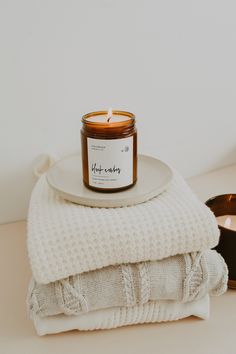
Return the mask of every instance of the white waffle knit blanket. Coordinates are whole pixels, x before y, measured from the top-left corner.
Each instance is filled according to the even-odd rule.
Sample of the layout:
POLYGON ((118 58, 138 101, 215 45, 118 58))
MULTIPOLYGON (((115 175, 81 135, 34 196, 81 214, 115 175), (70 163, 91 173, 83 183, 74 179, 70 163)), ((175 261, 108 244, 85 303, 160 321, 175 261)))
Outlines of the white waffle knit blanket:
POLYGON ((149 302, 144 305, 140 305, 132 307, 118 307, 91 312, 80 316, 71 316, 61 315, 46 317, 34 317, 34 324, 38 335, 43 335, 63 332, 76 329, 83 330, 109 329, 129 325, 145 323, 162 322, 178 320, 190 316, 195 316, 206 320, 209 316, 209 297, 207 294, 206 296, 196 301, 186 303, 182 303, 175 301, 167 301, 149 302))
POLYGON ((39 283, 47 283, 56 281, 66 277, 112 265, 162 259, 173 255, 204 250, 216 246, 219 239, 219 232, 214 215, 204 204, 200 202, 180 176, 176 173, 167 191, 145 203, 130 207, 118 208, 92 208, 73 204, 62 199, 49 188, 44 174, 38 181, 32 193, 28 217, 28 250, 34 279, 39 283))

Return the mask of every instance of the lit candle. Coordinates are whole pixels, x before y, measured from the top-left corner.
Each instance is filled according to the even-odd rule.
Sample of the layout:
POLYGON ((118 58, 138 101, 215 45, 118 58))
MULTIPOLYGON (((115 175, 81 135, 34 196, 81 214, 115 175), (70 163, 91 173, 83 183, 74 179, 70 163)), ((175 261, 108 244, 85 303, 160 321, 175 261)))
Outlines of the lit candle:
POLYGON ((135 125, 135 117, 132 113, 114 110, 109 109, 108 111, 100 111, 87 114, 82 118, 81 140, 83 168, 83 181, 86 186, 97 191, 112 192, 120 191, 135 185, 137 178, 137 133, 135 125))
POLYGON ((236 215, 222 215, 224 216, 219 216, 215 219, 217 219, 218 226, 219 225, 228 229, 230 229, 236 231, 236 215))

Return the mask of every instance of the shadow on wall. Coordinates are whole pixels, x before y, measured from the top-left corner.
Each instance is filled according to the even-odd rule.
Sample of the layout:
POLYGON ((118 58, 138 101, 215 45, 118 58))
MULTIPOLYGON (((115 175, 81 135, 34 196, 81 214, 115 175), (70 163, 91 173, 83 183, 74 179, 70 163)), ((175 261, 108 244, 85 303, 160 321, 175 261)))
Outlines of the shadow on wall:
POLYGON ((217 162, 217 166, 214 168, 216 169, 220 167, 221 168, 225 166, 227 166, 235 164, 236 158, 236 144, 235 147, 229 151, 225 154, 223 154, 217 162))
POLYGON ((0 184, 0 224, 5 223, 12 222, 25 219, 27 215, 28 206, 31 192, 35 183, 36 179, 32 173, 33 163, 28 166, 22 166, 13 170, 7 172, 7 174, 1 173, 0 184))
POLYGON ((10 171, 5 172, 1 170, 0 181, 0 224, 22 220, 26 219, 30 200, 30 196, 33 188, 38 178, 44 173, 48 170, 48 168, 60 157, 53 154, 41 154, 27 164, 15 167, 10 171))

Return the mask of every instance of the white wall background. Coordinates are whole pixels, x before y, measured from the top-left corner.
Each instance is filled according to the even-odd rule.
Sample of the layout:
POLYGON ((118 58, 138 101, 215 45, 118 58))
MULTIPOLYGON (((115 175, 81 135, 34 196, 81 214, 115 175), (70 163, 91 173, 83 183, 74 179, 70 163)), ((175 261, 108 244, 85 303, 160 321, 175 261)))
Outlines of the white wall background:
POLYGON ((235 0, 90 0, 0 0, 0 192, 0 223, 25 218, 30 195, 34 182, 32 171, 34 160, 43 152, 65 155, 79 150, 80 116, 86 112, 110 107, 132 111, 137 115, 139 132, 139 151, 166 160, 180 170, 185 177, 201 173, 218 167, 236 162, 236 4, 235 0))

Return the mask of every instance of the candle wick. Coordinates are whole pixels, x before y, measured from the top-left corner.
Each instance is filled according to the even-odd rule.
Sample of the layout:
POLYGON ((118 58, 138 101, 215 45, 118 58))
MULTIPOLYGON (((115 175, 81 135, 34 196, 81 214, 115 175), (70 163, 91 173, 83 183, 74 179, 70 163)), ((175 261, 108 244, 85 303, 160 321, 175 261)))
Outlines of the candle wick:
POLYGON ((111 117, 112 119, 112 113, 113 115, 112 109, 110 108, 107 113, 107 122, 110 122, 111 117))

